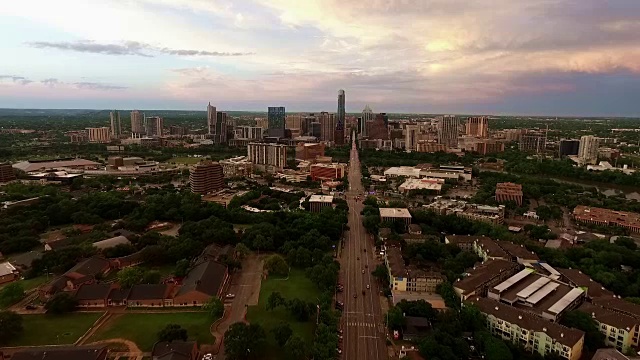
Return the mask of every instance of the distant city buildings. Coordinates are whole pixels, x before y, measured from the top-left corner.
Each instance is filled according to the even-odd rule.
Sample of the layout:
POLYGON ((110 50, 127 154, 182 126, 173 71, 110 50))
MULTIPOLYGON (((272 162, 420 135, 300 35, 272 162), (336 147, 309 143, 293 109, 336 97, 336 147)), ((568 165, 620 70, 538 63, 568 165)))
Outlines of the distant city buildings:
POLYGON ((0 183, 5 183, 16 179, 16 177, 12 164, 8 163, 4 163, 0 164, 0 183))
POLYGON ((224 179, 223 168, 219 163, 210 161, 204 161, 192 166, 190 170, 189 178, 191 190, 193 193, 202 194, 210 193, 224 188, 224 179))
POLYGON ((287 145, 263 143, 250 143, 247 147, 249 161, 256 166, 265 170, 281 170, 286 166, 287 154, 287 145))
POLYGON ((329 180, 334 180, 343 178, 345 175, 345 164, 340 164, 334 163, 330 164, 318 163, 310 166, 310 176, 313 181, 322 180, 322 181, 329 180))
POLYGON ((467 119, 465 133, 469 136, 473 136, 481 138, 485 138, 488 137, 488 118, 483 116, 479 117, 470 117, 467 119))
POLYGON ((110 112, 110 128, 111 136, 115 138, 119 138, 121 136, 122 132, 121 121, 119 112, 114 110, 110 112))
POLYGON ((386 113, 375 114, 375 119, 372 121, 367 123, 367 130, 368 138, 374 140, 378 139, 385 140, 389 140, 388 121, 388 117, 386 113))
POLYGON ((320 125, 320 131, 319 140, 326 142, 334 142, 335 138, 336 119, 336 115, 332 113, 325 112, 321 112, 316 118, 320 125))
POLYGON ((217 112, 216 107, 212 106, 210 102, 209 103, 207 107, 207 132, 210 136, 211 135, 215 134, 215 130, 217 118, 217 112))
POLYGON ((559 155, 560 157, 565 156, 574 156, 578 155, 580 142, 579 140, 566 139, 562 139, 561 141, 560 139, 559 150, 559 155))
POLYGON ((145 130, 144 123, 143 118, 144 120, 144 116, 140 111, 136 110, 134 110, 130 113, 131 127, 131 132, 133 137, 138 137, 142 135, 146 132, 145 130))
POLYGON ((374 119, 374 114, 372 110, 369 106, 370 105, 366 105, 362 113, 360 120, 358 124, 359 128, 358 132, 359 132, 361 137, 366 137, 368 136, 367 132, 367 128, 368 124, 372 122, 374 119))
POLYGON ((227 113, 223 112, 216 112, 216 120, 213 129, 213 133, 211 134, 213 137, 213 142, 216 144, 227 144, 227 113))
POLYGON ((110 142, 110 128, 108 127, 100 127, 98 128, 86 128, 87 133, 89 142, 98 143, 106 143, 110 142))
POLYGON ((525 152, 532 152, 537 154, 543 152, 546 147, 546 143, 547 139, 546 132, 528 132, 521 135, 519 145, 519 150, 525 152))
POLYGON ((315 161, 319 157, 323 157, 325 152, 325 143, 305 143, 301 142, 296 145, 295 155, 295 159, 299 161, 315 161))
POLYGON ((346 116, 345 103, 345 91, 341 89, 338 93, 338 100, 337 117, 335 131, 335 143, 338 145, 342 145, 344 142, 344 138, 345 134, 344 133, 346 116))
POLYGON ((580 140, 578 154, 578 158, 582 164, 596 164, 598 157, 598 148, 599 144, 598 140, 595 136, 591 135, 581 136, 580 140))
POLYGON ((234 129, 234 138, 236 139, 257 140, 262 139, 264 129, 261 127, 243 126, 239 126, 234 129))
POLYGON ((522 206, 523 198, 522 185, 508 182, 503 183, 497 183, 496 186, 495 197, 497 202, 501 203, 510 201, 514 201, 518 206, 522 206))
POLYGON ((270 137, 285 138, 285 107, 268 107, 268 136, 270 137))
POLYGON ((438 143, 445 145, 451 148, 456 148, 458 145, 458 138, 460 129, 460 125, 459 118, 454 115, 447 115, 439 117, 438 118, 437 130, 438 134, 438 143))
POLYGON ((154 116, 150 117, 145 117, 145 130, 146 136, 151 137, 162 137, 163 133, 164 121, 162 117, 158 116, 154 116))
POLYGON ((241 177, 247 178, 252 174, 253 164, 249 161, 247 156, 240 156, 238 157, 230 158, 219 161, 219 163, 223 169, 223 173, 225 178, 241 177))

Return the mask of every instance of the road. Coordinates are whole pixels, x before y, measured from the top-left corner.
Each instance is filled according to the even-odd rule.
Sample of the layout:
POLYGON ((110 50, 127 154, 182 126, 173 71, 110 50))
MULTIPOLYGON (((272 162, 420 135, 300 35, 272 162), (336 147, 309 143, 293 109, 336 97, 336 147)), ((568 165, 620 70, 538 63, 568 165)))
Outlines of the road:
POLYGON ((344 309, 342 318, 343 342, 341 346, 343 353, 343 359, 360 359, 377 360, 388 359, 380 297, 380 288, 371 273, 377 264, 375 257, 375 250, 373 241, 366 232, 362 223, 361 212, 363 208, 362 201, 364 200, 359 157, 353 141, 350 158, 349 181, 350 188, 346 195, 349 207, 348 232, 340 259, 341 265, 340 281, 344 286, 344 292, 338 295, 338 300, 344 302, 344 309), (360 197, 360 201, 355 200, 356 195, 360 197))

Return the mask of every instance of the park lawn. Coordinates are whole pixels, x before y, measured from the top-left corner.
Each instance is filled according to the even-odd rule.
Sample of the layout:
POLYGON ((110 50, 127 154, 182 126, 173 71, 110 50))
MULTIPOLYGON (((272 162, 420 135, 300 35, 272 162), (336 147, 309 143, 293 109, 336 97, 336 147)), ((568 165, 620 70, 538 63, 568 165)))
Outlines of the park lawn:
POLYGON ((168 324, 177 324, 186 329, 190 340, 197 340, 199 344, 213 344, 214 340, 210 332, 210 327, 213 322, 206 313, 200 312, 183 312, 179 313, 126 313, 106 322, 89 340, 88 343, 96 341, 118 338, 123 338, 135 342, 142 351, 151 351, 153 346, 157 341, 157 334, 161 330, 168 324))
POLYGON ((315 319, 305 322, 299 322, 292 317, 287 310, 282 307, 269 311, 266 310, 267 299, 272 292, 277 291, 286 299, 299 298, 306 301, 315 302, 320 293, 315 284, 305 276, 304 271, 300 270, 292 269, 288 279, 269 278, 262 281, 258 305, 249 307, 247 313, 247 320, 251 323, 261 324, 267 334, 267 347, 265 350, 265 358, 270 359, 277 359, 282 358, 281 352, 273 337, 271 330, 278 324, 283 321, 289 324, 294 334, 304 339, 309 348, 312 345, 315 327, 315 319))
POLYGON ((167 161, 168 163, 185 164, 189 165, 191 164, 195 164, 199 162, 204 159, 204 157, 200 158, 190 157, 175 157, 173 158, 172 158, 167 161))
POLYGON ((22 315, 24 329, 21 335, 17 338, 9 342, 6 346, 34 346, 43 345, 72 344, 82 336, 95 322, 103 313, 93 312, 91 313, 73 313, 62 315, 49 315, 45 314, 29 315, 22 315))

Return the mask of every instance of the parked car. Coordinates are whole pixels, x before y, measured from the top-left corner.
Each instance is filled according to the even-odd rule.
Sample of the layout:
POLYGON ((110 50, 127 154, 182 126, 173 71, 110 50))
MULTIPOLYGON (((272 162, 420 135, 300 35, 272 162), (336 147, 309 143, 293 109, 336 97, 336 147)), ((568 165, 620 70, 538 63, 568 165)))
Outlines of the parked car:
POLYGON ((28 310, 36 310, 37 308, 36 306, 32 304, 29 304, 25 306, 25 309, 28 310))

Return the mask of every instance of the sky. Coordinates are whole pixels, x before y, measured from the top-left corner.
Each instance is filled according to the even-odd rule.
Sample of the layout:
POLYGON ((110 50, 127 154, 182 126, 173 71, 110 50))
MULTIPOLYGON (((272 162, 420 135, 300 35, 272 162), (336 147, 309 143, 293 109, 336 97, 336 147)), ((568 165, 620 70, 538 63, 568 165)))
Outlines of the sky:
POLYGON ((336 111, 338 89, 345 89, 347 112, 360 112, 368 103, 374 112, 401 112, 600 116, 640 116, 640 0, 54 0, 0 1, 0 108, 176 109, 205 110, 208 102, 222 110, 266 110, 266 106, 285 106, 288 111, 336 111))

